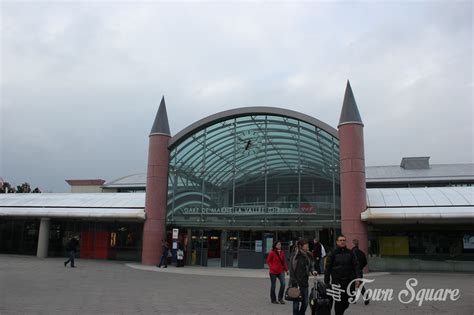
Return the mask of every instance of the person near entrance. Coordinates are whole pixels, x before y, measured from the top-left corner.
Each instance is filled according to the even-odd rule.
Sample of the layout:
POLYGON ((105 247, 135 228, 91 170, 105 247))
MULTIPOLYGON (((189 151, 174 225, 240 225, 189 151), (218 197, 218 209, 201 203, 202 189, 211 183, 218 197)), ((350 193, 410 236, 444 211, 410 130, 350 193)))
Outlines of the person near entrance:
POLYGON ((164 265, 164 268, 167 268, 169 252, 169 246, 167 242, 163 240, 162 241, 162 253, 159 265, 156 267, 161 268, 162 265, 164 265))
MULTIPOLYGON (((366 255, 363 251, 359 249, 359 240, 355 238, 352 242, 353 244, 352 251, 357 258, 361 272, 361 277, 363 277, 363 269, 367 264, 367 260, 366 255)), ((361 295, 363 298, 366 291, 366 290, 364 286, 362 286, 361 291, 361 295)), ((368 299, 364 300, 365 305, 368 305, 370 300, 368 299)), ((355 291, 355 287, 352 287, 352 291, 355 291)))
MULTIPOLYGON (((326 267, 324 279, 325 284, 328 289, 336 290, 341 293, 340 301, 334 301, 335 303, 334 307, 336 315, 342 315, 349 306, 347 291, 347 287, 352 280, 356 278, 361 278, 361 270, 357 258, 353 252, 346 247, 346 239, 344 235, 339 235, 336 240, 336 248, 326 257, 326 267)), ((360 284, 357 280, 355 286, 357 289, 360 284)))
POLYGON ((288 267, 285 258, 284 252, 281 248, 281 242, 277 240, 274 243, 272 249, 269 253, 267 259, 267 263, 270 270, 269 272, 271 283, 270 295, 272 304, 285 304, 283 297, 284 292, 286 284, 285 283, 285 273, 288 274, 288 267), (275 293, 277 278, 280 283, 280 287, 278 295, 278 301, 277 301, 275 293))
POLYGON ((295 284, 299 287, 302 298, 302 301, 293 301, 293 315, 301 315, 305 314, 308 304, 308 291, 309 285, 308 281, 310 275, 316 276, 317 272, 314 269, 314 264, 311 253, 309 250, 308 240, 304 239, 297 242, 296 248, 291 258, 290 263, 290 285, 295 286, 295 284))
POLYGON ((315 238, 313 242, 313 251, 312 251, 314 262, 314 269, 319 273, 324 273, 324 257, 326 256, 326 252, 324 246, 320 243, 319 239, 315 238))
POLYGON ((177 251, 177 267, 184 267, 184 256, 185 258, 184 246, 181 241, 178 242, 177 251))
POLYGON ((68 252, 69 258, 64 263, 64 267, 65 267, 69 264, 67 263, 71 263, 71 268, 75 268, 75 257, 77 249, 77 247, 79 244, 79 236, 75 236, 71 238, 66 245, 66 251, 68 252))

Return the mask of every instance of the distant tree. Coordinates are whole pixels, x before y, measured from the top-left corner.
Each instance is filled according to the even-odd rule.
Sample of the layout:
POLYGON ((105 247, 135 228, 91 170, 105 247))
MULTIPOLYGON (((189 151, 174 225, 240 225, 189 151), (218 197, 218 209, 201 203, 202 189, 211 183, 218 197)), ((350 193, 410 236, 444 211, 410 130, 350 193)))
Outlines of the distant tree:
POLYGON ((26 182, 20 185, 15 189, 9 182, 0 182, 0 193, 41 193, 41 190, 37 187, 33 190, 31 189, 30 184, 26 182))
POLYGON ((31 188, 29 183, 26 182, 22 184, 18 186, 17 187, 17 193, 31 193, 31 188))
POLYGON ((13 188, 9 182, 3 182, 3 184, 1 188, 0 189, 0 193, 12 193, 16 192, 15 188, 13 188))

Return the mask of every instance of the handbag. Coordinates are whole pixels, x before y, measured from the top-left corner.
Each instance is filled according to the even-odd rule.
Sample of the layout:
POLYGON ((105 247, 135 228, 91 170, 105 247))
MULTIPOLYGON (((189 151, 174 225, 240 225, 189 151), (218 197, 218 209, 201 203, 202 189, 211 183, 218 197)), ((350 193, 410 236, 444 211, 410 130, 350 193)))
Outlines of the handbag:
POLYGON ((290 301, 296 301, 298 302, 303 300, 303 297, 300 290, 297 286, 289 286, 286 291, 285 294, 285 300, 290 301))
POLYGON ((294 254, 291 259, 290 264, 290 278, 289 285, 285 292, 285 300, 289 301, 298 302, 302 301, 303 297, 300 290, 294 277, 294 270, 296 267, 296 260, 295 258, 296 254, 294 254))

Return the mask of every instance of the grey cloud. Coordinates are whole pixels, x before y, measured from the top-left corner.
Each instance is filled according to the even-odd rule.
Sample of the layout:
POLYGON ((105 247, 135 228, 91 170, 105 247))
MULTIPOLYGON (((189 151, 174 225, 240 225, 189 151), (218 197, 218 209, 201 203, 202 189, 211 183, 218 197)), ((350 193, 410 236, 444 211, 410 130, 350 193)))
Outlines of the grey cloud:
POLYGON ((468 2, 306 3, 291 4, 263 3, 200 4, 87 2, 83 3, 2 3, 2 91, 0 176, 16 183, 27 180, 48 190, 63 191, 67 189, 64 178, 101 178, 109 180, 132 173, 145 171, 149 131, 162 94, 166 96, 171 132, 175 134, 196 120, 219 111, 236 107, 259 105, 285 107, 311 115, 333 126, 338 122, 346 79, 350 79, 365 126, 366 158, 368 165, 397 164, 403 155, 431 155, 433 163, 473 162, 472 61, 472 4, 468 2))

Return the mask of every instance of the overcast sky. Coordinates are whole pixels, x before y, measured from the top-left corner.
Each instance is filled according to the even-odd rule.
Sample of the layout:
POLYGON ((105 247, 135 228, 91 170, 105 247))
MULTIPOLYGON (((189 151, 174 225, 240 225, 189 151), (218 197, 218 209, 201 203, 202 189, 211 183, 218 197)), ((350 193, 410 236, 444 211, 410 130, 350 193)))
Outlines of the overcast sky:
POLYGON ((148 137, 161 97, 165 95, 171 131, 173 135, 195 121, 220 111, 245 106, 265 106, 282 107, 306 113, 337 128, 346 82, 349 78, 365 127, 366 165, 399 165, 402 156, 430 156, 432 164, 474 162, 473 91, 473 6, 471 1, 361 2, 242 3, 195 3, 121 2, 103 1, 99 2, 1 2, 1 49, 0 176, 17 185, 26 180, 44 191, 65 192, 70 188, 63 180, 98 178, 109 180, 134 173, 146 172, 148 137))

